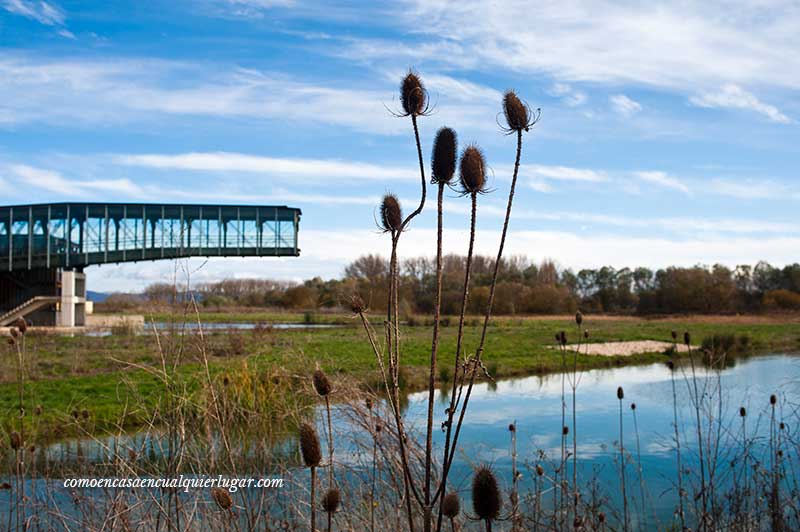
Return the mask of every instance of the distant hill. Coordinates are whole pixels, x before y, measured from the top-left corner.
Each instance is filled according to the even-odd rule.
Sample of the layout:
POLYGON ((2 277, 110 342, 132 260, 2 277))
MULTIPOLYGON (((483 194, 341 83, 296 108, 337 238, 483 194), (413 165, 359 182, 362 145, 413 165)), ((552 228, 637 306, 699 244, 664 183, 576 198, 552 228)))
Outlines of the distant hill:
POLYGON ((87 300, 91 301, 95 303, 101 303, 105 301, 111 294, 109 293, 99 292, 87 290, 87 300))

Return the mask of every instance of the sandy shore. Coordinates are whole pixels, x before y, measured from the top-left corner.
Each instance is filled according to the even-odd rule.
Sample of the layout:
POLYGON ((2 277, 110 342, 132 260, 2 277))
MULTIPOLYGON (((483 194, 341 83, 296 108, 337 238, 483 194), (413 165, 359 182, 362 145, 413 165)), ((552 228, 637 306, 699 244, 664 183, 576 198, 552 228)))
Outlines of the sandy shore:
MULTIPOLYGON (((661 353, 674 345, 670 342, 666 342, 650 340, 643 340, 641 341, 628 341, 597 343, 584 344, 580 346, 580 352, 586 354, 604 356, 627 356, 644 353, 661 353)), ((579 347, 576 345, 571 345, 567 347, 573 351, 579 347)))

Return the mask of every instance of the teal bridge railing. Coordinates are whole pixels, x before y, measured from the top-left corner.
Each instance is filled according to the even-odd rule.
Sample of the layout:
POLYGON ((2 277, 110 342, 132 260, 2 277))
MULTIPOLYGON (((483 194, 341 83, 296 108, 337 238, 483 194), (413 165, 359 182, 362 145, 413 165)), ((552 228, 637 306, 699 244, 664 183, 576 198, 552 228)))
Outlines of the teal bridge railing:
POLYGON ((0 272, 23 270, 82 267, 99 264, 188 257, 245 256, 299 256, 298 232, 301 213, 300 209, 283 206, 190 205, 126 203, 51 203, 0 207, 0 272))

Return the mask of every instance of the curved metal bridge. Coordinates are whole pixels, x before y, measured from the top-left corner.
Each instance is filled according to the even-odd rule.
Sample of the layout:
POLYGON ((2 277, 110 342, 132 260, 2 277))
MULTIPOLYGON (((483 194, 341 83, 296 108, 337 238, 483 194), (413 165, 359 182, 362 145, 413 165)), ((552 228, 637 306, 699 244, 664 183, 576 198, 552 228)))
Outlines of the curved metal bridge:
POLYGON ((301 210, 285 206, 244 206, 227 205, 115 203, 64 203, 20 205, 0 207, 0 316, 21 306, 35 297, 58 297, 54 291, 64 292, 61 271, 77 272, 79 285, 83 267, 101 264, 190 257, 245 256, 299 256, 298 235, 301 210))

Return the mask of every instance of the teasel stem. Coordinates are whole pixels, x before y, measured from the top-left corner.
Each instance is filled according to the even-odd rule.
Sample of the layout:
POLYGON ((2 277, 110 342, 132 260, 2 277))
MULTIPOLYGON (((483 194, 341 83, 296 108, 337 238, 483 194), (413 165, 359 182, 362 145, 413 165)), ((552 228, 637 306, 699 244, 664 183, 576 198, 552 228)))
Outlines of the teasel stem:
MULTIPOLYGON (((443 477, 440 486, 440 492, 444 492, 446 488, 447 477, 454 457, 458 439, 473 387, 484 348, 489 320, 490 320, 495 293, 500 264, 504 248, 513 203, 515 188, 519 171, 522 148, 522 130, 517 130, 517 141, 515 162, 504 221, 497 256, 494 267, 481 335, 467 389, 453 438, 449 448, 449 454, 443 466, 443 477)), ((451 428, 454 412, 452 409, 448 417, 448 432, 451 428)), ((441 510, 437 531, 441 530, 441 510)), ((448 453, 447 445, 444 452, 448 453)))
POLYGON ((646 513, 646 490, 643 475, 640 447, 640 439, 638 429, 638 424, 635 406, 635 403, 631 405, 635 436, 636 440, 637 468, 638 478, 639 482, 641 514, 640 515, 641 522, 638 526, 643 526, 647 530, 646 513))
POLYGON ((327 413, 328 431, 329 464, 328 487, 329 489, 333 489, 334 483, 334 463, 333 459, 334 455, 334 451, 332 429, 331 411, 329 393, 325 397, 326 409, 327 413))
POLYGON ((701 406, 700 402, 701 398, 697 385, 696 368, 693 353, 690 342, 686 342, 688 355, 690 360, 692 375, 693 394, 690 388, 690 393, 695 411, 700 473, 701 477, 701 492, 702 510, 700 518, 700 530, 706 530, 707 512, 706 477, 705 472, 705 464, 702 433, 702 427, 700 414, 701 406))
POLYGON ((372 460, 371 489, 370 494, 370 531, 374 532, 375 528, 375 494, 376 488, 377 466, 377 432, 375 434, 374 421, 371 409, 370 410, 370 430, 373 439, 372 460))
POLYGON ((468 300, 472 261, 474 250, 474 243, 476 228, 477 204, 477 193, 471 193, 470 197, 471 201, 470 232, 467 256, 466 260, 464 282, 462 290, 462 297, 457 336, 456 350, 454 358, 454 368, 450 404, 447 411, 447 422, 443 462, 443 475, 434 500, 441 496, 437 520, 437 531, 441 530, 442 522, 442 509, 443 495, 446 491, 446 485, 449 466, 449 454, 452 432, 452 423, 456 409, 458 395, 460 399, 460 388, 457 394, 457 387, 459 383, 459 365, 461 357, 463 341, 463 335, 466 307, 468 300))
POLYGON ((442 181, 438 183, 437 206, 437 243, 436 266, 436 290, 434 306, 434 318, 429 380, 426 438, 425 471, 425 489, 424 528, 426 532, 430 530, 432 514, 431 487, 432 459, 432 442, 434 409, 435 379, 439 341, 441 301, 443 269, 442 263, 443 215, 443 200, 444 188, 446 183, 442 181))
POLYGON ((310 498, 311 514, 310 518, 311 520, 311 531, 316 532, 316 525, 315 527, 316 519, 316 467, 310 467, 311 481, 310 498))
POLYGON ((420 138, 416 114, 411 115, 417 150, 421 180, 421 197, 419 206, 411 213, 407 217, 402 223, 400 233, 409 224, 412 219, 422 212, 426 199, 426 182, 424 164, 420 138))
POLYGON ((627 532, 629 529, 628 504, 626 492, 626 482, 625 465, 624 444, 623 439, 624 435, 623 430, 623 400, 621 396, 619 399, 619 427, 620 439, 619 443, 620 451, 620 466, 621 488, 623 503, 623 530, 627 532))
MULTIPOLYGON (((679 501, 679 516, 681 524, 681 530, 686 530, 684 506, 684 493, 682 477, 683 476, 681 460, 681 450, 678 420, 677 405, 677 395, 674 372, 674 365, 670 368, 673 404, 673 413, 674 435, 676 446, 677 474, 679 501)), ((674 352, 677 352, 677 343, 673 341, 675 347, 674 352)))

